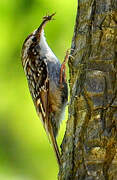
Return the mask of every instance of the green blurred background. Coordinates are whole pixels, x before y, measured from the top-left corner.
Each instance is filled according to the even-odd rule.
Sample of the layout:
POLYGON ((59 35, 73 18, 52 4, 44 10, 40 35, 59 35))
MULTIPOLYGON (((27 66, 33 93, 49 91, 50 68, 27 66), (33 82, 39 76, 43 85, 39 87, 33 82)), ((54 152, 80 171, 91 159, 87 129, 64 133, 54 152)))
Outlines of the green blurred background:
MULTIPOLYGON (((0 3, 0 73, 0 180, 56 180, 57 178, 58 169, 55 157, 52 149, 49 143, 40 121, 38 118, 31 98, 29 92, 26 79, 23 71, 20 58, 22 45, 24 40, 28 34, 37 28, 41 22, 42 17, 48 13, 56 12, 55 21, 50 22, 46 27, 45 32, 48 43, 56 55, 59 59, 63 60, 66 50, 71 46, 71 42, 73 35, 77 5, 77 0, 30 0, 1 0, 0 3)), ((59 145, 60 145, 64 134, 65 128, 65 124, 66 120, 63 121, 58 139, 59 145)))

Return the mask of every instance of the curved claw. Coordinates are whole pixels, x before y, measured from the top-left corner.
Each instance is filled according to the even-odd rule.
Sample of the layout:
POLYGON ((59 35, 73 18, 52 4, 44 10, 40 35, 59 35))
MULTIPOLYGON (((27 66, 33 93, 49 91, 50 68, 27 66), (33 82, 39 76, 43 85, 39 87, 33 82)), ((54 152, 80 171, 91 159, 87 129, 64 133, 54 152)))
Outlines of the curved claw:
POLYGON ((71 55, 67 55, 70 57, 73 59, 75 58, 71 55))

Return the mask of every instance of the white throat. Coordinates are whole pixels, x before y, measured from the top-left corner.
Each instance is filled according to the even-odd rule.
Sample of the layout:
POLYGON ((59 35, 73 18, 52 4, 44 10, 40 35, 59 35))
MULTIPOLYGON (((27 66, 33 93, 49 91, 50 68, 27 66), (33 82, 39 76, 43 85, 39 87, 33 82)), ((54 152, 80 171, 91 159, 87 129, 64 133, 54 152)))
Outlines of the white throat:
POLYGON ((44 35, 44 30, 42 30, 40 38, 40 43, 39 41, 40 49, 40 54, 43 58, 45 56, 49 59, 53 58, 52 59, 54 58, 55 59, 58 61, 57 57, 56 57, 48 45, 46 41, 46 39, 44 35))

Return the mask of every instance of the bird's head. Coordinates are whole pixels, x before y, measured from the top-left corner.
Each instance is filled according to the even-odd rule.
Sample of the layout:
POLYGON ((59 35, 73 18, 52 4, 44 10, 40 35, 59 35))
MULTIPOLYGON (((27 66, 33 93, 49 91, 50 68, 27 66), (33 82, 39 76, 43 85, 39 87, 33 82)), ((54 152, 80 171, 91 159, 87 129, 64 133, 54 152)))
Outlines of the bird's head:
MULTIPOLYGON (((47 23, 48 22, 52 20, 53 20, 53 16, 57 13, 53 13, 52 15, 48 15, 43 17, 42 23, 40 24, 39 28, 38 28, 26 38, 23 44, 22 51, 22 59, 21 57, 22 61, 23 67, 25 66, 26 60, 30 55, 34 56, 36 55, 36 46, 40 46, 39 45, 40 39, 42 33, 44 28, 47 23), (34 50, 33 46, 34 48, 35 46, 35 52, 34 50)), ((39 47, 37 49, 38 51, 39 49, 39 47)))

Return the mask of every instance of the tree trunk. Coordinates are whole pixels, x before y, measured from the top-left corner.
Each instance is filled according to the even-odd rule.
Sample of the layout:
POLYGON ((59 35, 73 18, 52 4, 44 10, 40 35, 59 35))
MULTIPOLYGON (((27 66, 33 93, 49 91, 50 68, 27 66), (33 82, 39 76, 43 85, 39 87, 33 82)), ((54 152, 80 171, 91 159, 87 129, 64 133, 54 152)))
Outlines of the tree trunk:
POLYGON ((70 83, 69 81, 70 89, 70 94, 69 115, 67 123, 66 132, 61 146, 62 152, 62 162, 59 173, 58 179, 61 180, 117 180, 117 109, 117 0, 78 0, 78 8, 74 36, 72 42, 72 46, 71 55, 74 56, 69 59, 70 83))

